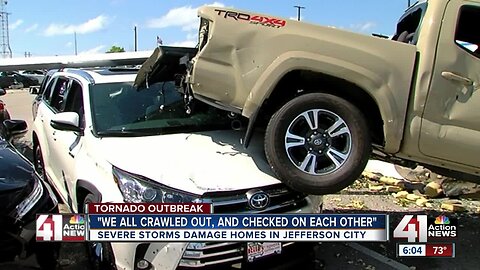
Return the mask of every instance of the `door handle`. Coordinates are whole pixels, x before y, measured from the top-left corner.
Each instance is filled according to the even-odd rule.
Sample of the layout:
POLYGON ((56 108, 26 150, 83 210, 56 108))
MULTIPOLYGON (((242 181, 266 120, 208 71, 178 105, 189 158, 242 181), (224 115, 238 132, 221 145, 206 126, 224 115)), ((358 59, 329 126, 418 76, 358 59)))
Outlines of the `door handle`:
POLYGON ((466 77, 464 77, 453 72, 445 71, 444 71, 441 73, 442 77, 443 77, 448 80, 458 82, 466 86, 473 86, 474 84, 473 80, 470 79, 466 77))

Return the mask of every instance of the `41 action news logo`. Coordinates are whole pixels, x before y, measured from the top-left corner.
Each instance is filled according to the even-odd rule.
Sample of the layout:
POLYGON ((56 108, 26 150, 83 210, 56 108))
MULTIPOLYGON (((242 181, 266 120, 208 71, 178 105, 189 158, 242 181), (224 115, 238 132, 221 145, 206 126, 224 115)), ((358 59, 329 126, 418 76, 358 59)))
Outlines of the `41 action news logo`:
POLYGON ((74 242, 79 241, 85 241, 86 230, 85 219, 85 215, 77 214, 43 214, 37 215, 36 226, 36 241, 70 241, 74 242))
POLYGON ((406 239, 410 242, 418 242, 425 243, 432 239, 449 239, 457 237, 457 233, 458 223, 456 219, 441 215, 435 218, 430 218, 425 215, 405 215, 394 230, 393 235, 394 238, 402 239, 406 239))

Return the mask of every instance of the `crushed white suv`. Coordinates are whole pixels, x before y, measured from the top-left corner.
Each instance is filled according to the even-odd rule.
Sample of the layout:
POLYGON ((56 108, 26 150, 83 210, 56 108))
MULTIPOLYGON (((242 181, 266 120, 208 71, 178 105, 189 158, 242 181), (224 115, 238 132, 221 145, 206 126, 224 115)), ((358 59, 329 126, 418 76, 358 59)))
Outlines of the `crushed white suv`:
MULTIPOLYGON (((242 120, 226 112, 202 103, 192 104, 195 108, 191 114, 186 112, 182 93, 178 92, 173 81, 160 82, 138 90, 133 84, 137 70, 114 69, 91 70, 66 69, 48 74, 33 105, 34 121, 33 134, 35 169, 52 183, 61 198, 73 212, 82 212, 85 204, 91 202, 211 202, 215 213, 275 212, 310 213, 320 205, 319 197, 312 198, 288 189, 275 178, 264 157, 262 145, 252 145, 246 150, 240 144, 242 120), (269 196, 269 204, 251 204, 252 195, 260 193, 269 196)), ((228 265, 245 261, 245 243, 173 243, 157 242, 153 243, 89 243, 89 256, 100 269, 182 269, 228 265)), ((285 250, 298 244, 284 243, 285 250)))

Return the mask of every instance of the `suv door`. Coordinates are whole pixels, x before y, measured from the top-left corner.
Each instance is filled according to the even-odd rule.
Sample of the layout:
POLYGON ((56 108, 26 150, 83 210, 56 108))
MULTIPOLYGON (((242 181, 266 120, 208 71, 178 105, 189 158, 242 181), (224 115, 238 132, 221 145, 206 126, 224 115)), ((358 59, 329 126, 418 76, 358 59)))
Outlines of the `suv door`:
MULTIPOLYGON (((72 198, 70 194, 75 191, 75 182, 76 178, 75 167, 75 157, 82 145, 83 135, 76 132, 56 130, 55 134, 53 136, 54 139, 51 151, 51 159, 56 161, 53 169, 54 173, 58 176, 62 183, 58 182, 58 187, 64 187, 61 191, 63 197, 64 195, 67 203, 71 206, 72 198)), ((83 131, 85 126, 84 107, 82 85, 74 79, 71 79, 68 88, 68 90, 64 97, 60 112, 74 112, 79 115, 80 123, 83 131)))
POLYGON ((471 45, 476 45, 477 51, 480 44, 480 29, 477 23, 480 16, 480 3, 455 0, 449 2, 444 16, 438 44, 432 82, 429 91, 423 117, 420 138, 420 151, 429 156, 470 166, 480 168, 480 160, 477 155, 480 151, 480 93, 479 89, 480 75, 480 55, 474 52, 471 45))
POLYGON ((65 95, 69 85, 69 79, 61 76, 53 80, 51 89, 46 87, 42 101, 38 108, 37 118, 39 118, 38 130, 40 143, 42 150, 44 161, 45 170, 48 177, 59 192, 60 195, 65 199, 65 193, 62 187, 63 183, 61 174, 54 168, 59 161, 55 152, 59 150, 55 148, 57 130, 53 129, 50 124, 53 115, 62 111, 62 107, 64 100, 64 95, 65 95))
MULTIPOLYGON (((42 152, 45 157, 49 157, 49 150, 47 140, 47 136, 45 124, 45 114, 49 114, 50 109, 48 104, 49 104, 53 88, 56 82, 56 78, 54 78, 48 82, 48 84, 43 87, 44 91, 39 94, 34 102, 32 109, 33 110, 34 132, 38 140, 37 144, 38 143, 41 148, 42 152)), ((51 169, 45 164, 44 170, 47 175, 51 175, 51 169)), ((34 137, 31 141, 35 141, 34 137)))

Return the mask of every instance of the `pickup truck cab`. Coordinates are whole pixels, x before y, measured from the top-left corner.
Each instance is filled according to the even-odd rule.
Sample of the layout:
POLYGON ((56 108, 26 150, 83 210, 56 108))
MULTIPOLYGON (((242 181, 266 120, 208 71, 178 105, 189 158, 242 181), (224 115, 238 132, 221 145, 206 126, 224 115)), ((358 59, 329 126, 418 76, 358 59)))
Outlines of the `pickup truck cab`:
MULTIPOLYGON (((478 91, 480 79, 480 34, 475 25, 480 12, 480 1, 451 0, 419 1, 400 17, 393 39, 363 35, 329 27, 319 26, 256 13, 225 8, 203 7, 199 10, 200 21, 198 52, 193 56, 178 59, 185 65, 179 84, 188 100, 196 99, 250 119, 242 143, 247 147, 255 129, 265 129, 265 153, 271 168, 280 179, 294 189, 312 194, 321 194, 335 192, 351 184, 363 170, 373 150, 374 157, 408 166, 423 165, 441 174, 476 181, 480 179, 480 161, 477 157, 480 150, 480 95, 478 91)), ((147 61, 137 80, 138 85, 161 77, 162 58, 157 55, 151 61, 147 61)), ((158 48, 166 58, 169 54, 169 49, 158 48)))

